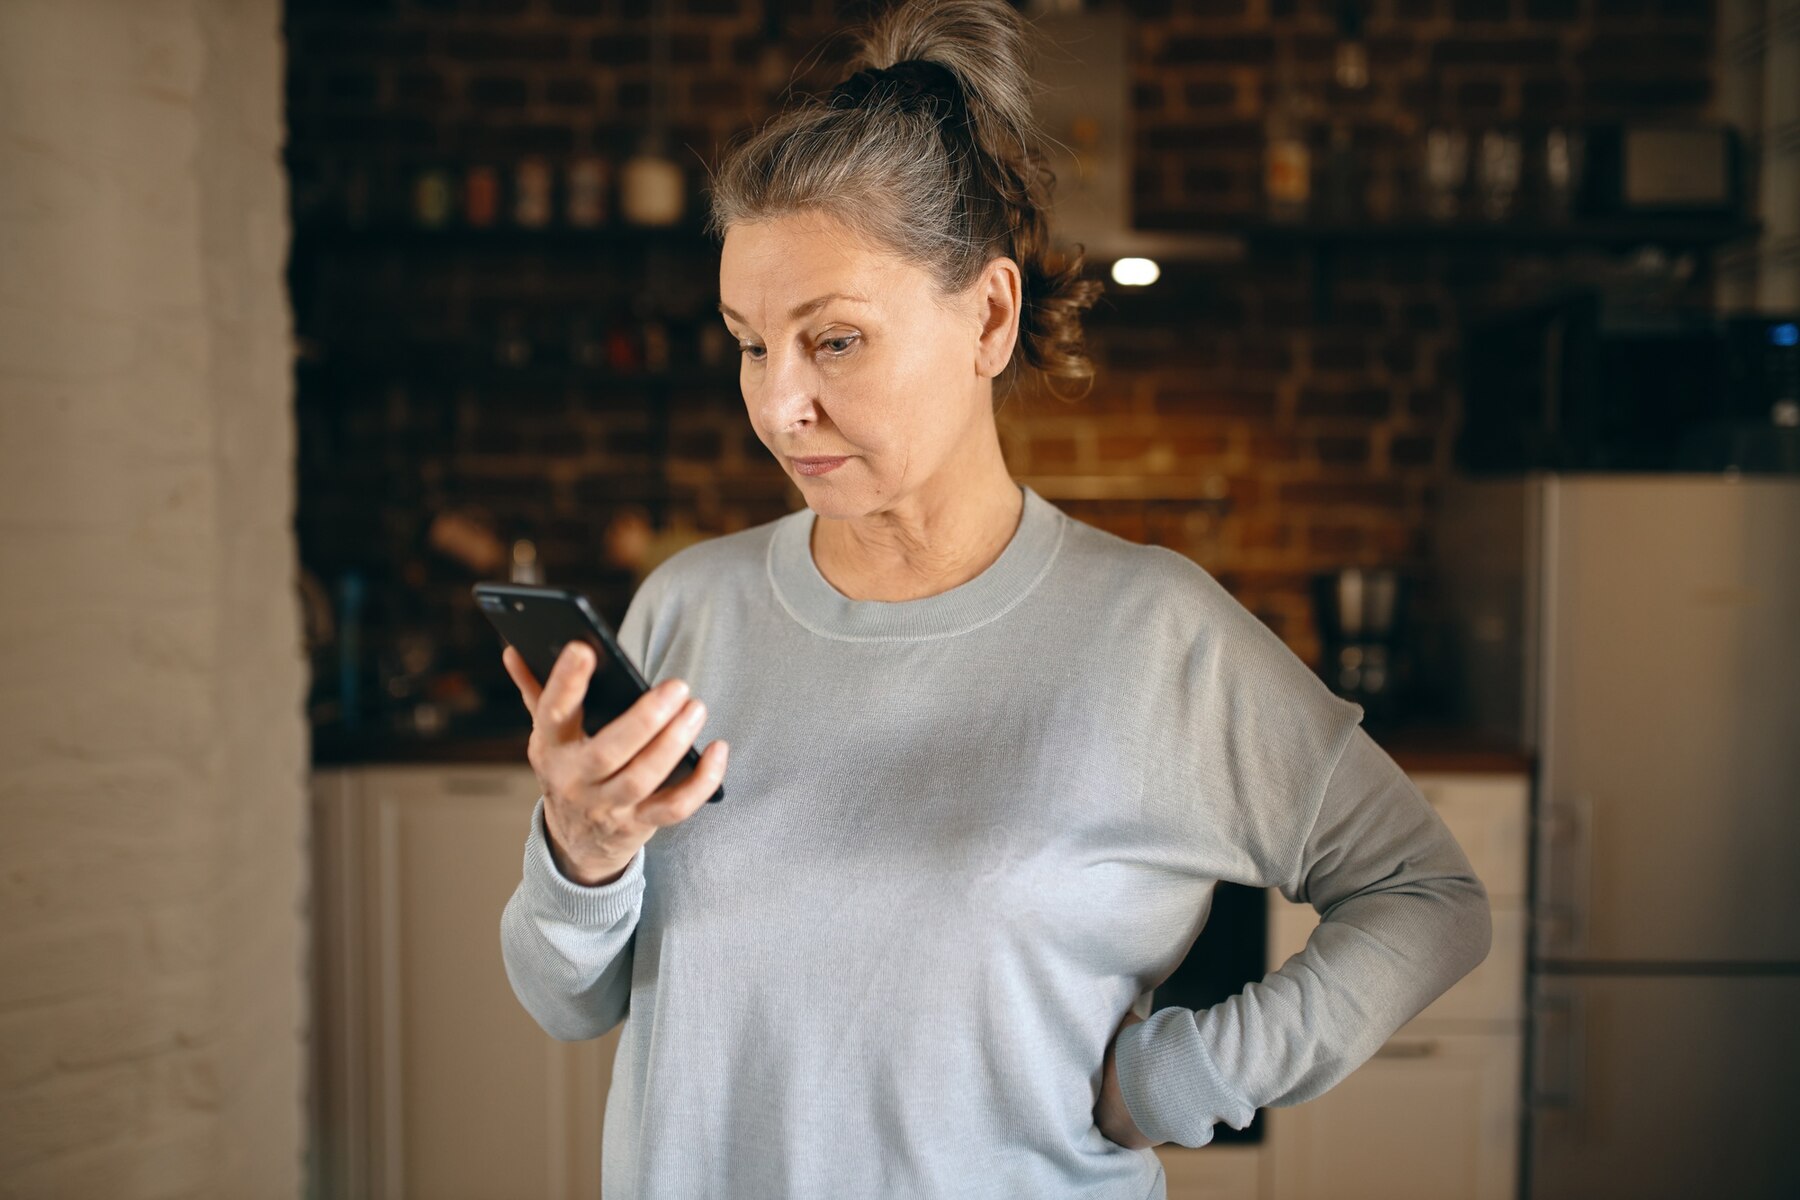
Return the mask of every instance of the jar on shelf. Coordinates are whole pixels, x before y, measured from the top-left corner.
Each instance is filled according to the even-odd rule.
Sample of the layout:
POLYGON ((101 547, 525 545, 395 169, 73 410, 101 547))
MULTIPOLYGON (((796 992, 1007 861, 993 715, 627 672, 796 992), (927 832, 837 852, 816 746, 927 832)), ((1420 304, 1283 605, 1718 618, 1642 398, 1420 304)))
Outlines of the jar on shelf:
POLYGON ((539 229, 547 227, 552 219, 553 191, 553 174, 550 162, 542 156, 532 155, 516 163, 514 175, 513 217, 516 224, 524 228, 539 229))
POLYGON ((566 217, 568 225, 577 228, 595 228, 605 223, 607 216, 608 165, 605 159, 592 155, 579 156, 569 164, 567 175, 566 217))
POLYGON ((413 219, 418 226, 430 229, 442 229, 450 223, 453 209, 452 185, 449 172, 443 168, 434 166, 421 169, 415 173, 413 191, 413 219))
POLYGON ((465 224, 472 228, 490 228, 498 221, 500 194, 499 173, 492 165, 478 164, 469 167, 465 173, 463 207, 465 224))

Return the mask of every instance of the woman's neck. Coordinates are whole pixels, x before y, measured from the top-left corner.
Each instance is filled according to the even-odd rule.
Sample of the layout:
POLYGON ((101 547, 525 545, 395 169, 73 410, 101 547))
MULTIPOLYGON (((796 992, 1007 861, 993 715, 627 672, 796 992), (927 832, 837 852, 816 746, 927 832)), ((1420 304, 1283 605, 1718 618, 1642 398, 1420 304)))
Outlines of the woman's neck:
POLYGON ((819 573, 843 595, 857 600, 907 601, 940 594, 978 576, 1000 556, 1016 533, 1022 516, 1023 492, 1000 463, 998 473, 987 473, 975 492, 960 487, 952 498, 914 498, 895 508, 860 518, 815 520, 810 548, 819 573))

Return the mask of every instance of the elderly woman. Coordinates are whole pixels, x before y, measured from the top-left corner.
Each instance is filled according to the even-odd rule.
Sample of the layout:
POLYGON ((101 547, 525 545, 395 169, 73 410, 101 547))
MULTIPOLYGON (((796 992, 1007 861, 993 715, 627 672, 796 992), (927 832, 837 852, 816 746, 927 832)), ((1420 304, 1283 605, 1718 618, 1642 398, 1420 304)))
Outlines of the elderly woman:
POLYGON ((1020 356, 1053 379, 1085 376, 1078 319, 1098 285, 1047 264, 1043 175, 1033 152, 1024 22, 1004 0, 914 0, 875 19, 853 76, 829 96, 787 111, 728 156, 712 193, 723 321, 742 346, 741 387, 751 425, 806 498, 799 512, 679 551, 648 575, 621 621, 620 639, 654 689, 590 738, 579 725, 593 654, 572 643, 541 687, 513 652, 504 657, 535 722, 529 757, 543 788, 525 842, 523 878, 501 917, 503 963, 520 1003, 553 1038, 594 1039, 624 1020, 603 1129, 606 1197, 1162 1197, 1166 1188, 1154 1144, 1206 1145, 1219 1121, 1242 1130, 1257 1110, 1319 1096, 1486 956, 1491 936, 1486 891, 1439 817, 1343 701, 1201 567, 1168 549, 1139 546, 1077 521, 1008 475, 996 434, 994 384, 1020 356), (1201 933, 1218 880, 1278 890, 1323 916, 1305 949, 1239 994, 1204 1011, 1144 1008, 1201 933), (704 727, 714 736, 690 777, 669 776, 704 727))

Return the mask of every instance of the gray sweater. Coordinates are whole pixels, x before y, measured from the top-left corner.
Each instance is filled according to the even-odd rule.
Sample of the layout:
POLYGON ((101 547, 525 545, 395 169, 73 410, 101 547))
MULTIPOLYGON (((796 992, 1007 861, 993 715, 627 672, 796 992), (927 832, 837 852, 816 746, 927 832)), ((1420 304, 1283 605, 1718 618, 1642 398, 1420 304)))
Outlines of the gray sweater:
POLYGON ((1155 1152, 1112 1143, 1093 1121, 1108 1038, 1184 958, 1206 922, 1217 881, 1272 888, 1322 914, 1306 947, 1234 997, 1201 1011, 1167 1006, 1120 1035, 1116 1066, 1129 1113, 1153 1142, 1205 1146, 1218 1122, 1244 1129, 1259 1106, 1297 1105, 1330 1089, 1488 954, 1491 930, 1487 892, 1435 810, 1361 725, 1361 707, 1339 697, 1199 565, 1168 549, 1138 545, 1073 519, 1027 487, 1021 524, 1001 556, 976 578, 939 595, 903 602, 849 600, 820 575, 810 553, 811 509, 681 550, 646 577, 620 626, 622 643, 652 682, 678 675, 709 705, 699 743, 730 741, 725 800, 657 833, 613 884, 586 888, 560 874, 547 850, 540 797, 524 844, 523 878, 500 918, 504 967, 522 1006, 555 1039, 592 1039, 625 1020, 606 1106, 602 1153, 606 1200, 897 1197, 1164 1197, 1166 1184, 1155 1152))

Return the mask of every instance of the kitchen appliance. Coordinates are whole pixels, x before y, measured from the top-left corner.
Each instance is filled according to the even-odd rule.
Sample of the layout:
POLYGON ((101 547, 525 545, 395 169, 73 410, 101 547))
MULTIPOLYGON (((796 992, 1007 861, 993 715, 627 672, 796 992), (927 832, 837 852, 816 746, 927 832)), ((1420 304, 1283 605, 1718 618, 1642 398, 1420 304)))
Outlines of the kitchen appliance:
POLYGON ((1740 134, 1729 124, 1706 121, 1658 121, 1598 125, 1586 131, 1588 157, 1583 200, 1584 214, 1591 217, 1731 218, 1741 214, 1744 204, 1744 158, 1740 134))
POLYGON ((1471 322, 1466 332, 1462 375, 1464 412, 1454 449, 1457 468, 1473 474, 1537 469, 1597 471, 1725 471, 1800 475, 1800 314, 1630 313, 1610 311, 1600 291, 1584 290, 1471 322))
POLYGON ((1334 693, 1363 705, 1365 726, 1373 731, 1389 725, 1396 719, 1407 666, 1401 628, 1407 594, 1406 581, 1394 568, 1350 568, 1313 576, 1313 596, 1322 644, 1321 676, 1334 693))
POLYGON ((1800 1196, 1800 1157, 1793 1153, 1792 1111, 1800 1077, 1800 747, 1800 478, 1531 472, 1507 479, 1452 478, 1445 486, 1436 532, 1451 688, 1470 726, 1515 737, 1536 755, 1524 1178, 1529 1199, 1800 1196))

